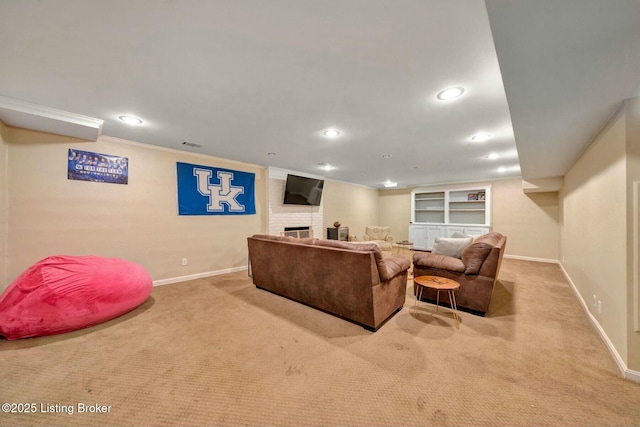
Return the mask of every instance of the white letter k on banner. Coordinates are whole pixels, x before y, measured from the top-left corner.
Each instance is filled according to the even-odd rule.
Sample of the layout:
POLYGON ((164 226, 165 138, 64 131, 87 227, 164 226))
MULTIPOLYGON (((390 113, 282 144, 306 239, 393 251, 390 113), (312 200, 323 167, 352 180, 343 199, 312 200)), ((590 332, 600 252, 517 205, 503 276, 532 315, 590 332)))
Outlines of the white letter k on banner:
POLYGON ((212 212, 220 212, 224 211, 223 203, 228 206, 229 211, 234 212, 244 212, 245 207, 237 202, 236 197, 244 192, 244 188, 240 186, 236 186, 230 185, 234 175, 231 172, 217 171, 217 177, 220 181, 220 185, 214 185, 210 183, 212 171, 205 169, 194 168, 193 172, 197 179, 197 188, 199 193, 210 198, 207 207, 207 211, 212 212))

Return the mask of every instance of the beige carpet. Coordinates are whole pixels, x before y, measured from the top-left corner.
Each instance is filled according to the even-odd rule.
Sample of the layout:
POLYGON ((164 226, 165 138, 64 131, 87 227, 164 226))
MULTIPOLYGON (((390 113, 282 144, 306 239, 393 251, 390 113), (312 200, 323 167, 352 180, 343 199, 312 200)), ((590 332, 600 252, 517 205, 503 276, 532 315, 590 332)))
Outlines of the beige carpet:
POLYGON ((57 336, 11 342, 0 340, 0 402, 36 403, 36 414, 0 414, 0 425, 413 425, 570 426, 640 425, 640 385, 622 379, 605 346, 594 331, 557 266, 506 259, 503 266, 488 318, 481 318, 463 312, 461 328, 456 330, 451 316, 424 303, 417 318, 410 313, 414 299, 408 287, 406 307, 374 334, 340 319, 255 288, 243 272, 154 288, 150 301, 128 315, 96 327, 57 336), (108 413, 78 413, 78 404, 111 406, 108 413), (73 414, 51 412, 71 407, 73 414))

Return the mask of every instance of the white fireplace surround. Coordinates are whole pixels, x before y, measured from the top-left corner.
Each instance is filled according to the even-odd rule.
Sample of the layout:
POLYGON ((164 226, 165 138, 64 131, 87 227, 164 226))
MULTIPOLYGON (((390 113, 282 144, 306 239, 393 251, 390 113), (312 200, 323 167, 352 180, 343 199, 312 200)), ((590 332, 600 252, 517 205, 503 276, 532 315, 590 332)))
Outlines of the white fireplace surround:
POLYGON ((319 179, 325 179, 322 177, 299 172, 270 167, 268 171, 268 234, 275 235, 279 235, 283 231, 285 227, 301 227, 310 226, 313 230, 315 237, 322 237, 323 219, 323 197, 320 206, 283 205, 284 191, 287 174, 295 175, 319 179))

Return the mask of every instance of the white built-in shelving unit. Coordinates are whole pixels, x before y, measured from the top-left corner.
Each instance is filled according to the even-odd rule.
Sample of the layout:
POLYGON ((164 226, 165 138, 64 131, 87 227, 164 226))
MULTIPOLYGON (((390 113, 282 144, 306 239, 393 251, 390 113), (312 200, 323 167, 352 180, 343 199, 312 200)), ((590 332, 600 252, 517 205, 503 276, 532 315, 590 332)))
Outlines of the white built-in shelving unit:
POLYGON ((467 187, 449 187, 441 188, 427 187, 417 188, 412 191, 411 204, 411 223, 409 227, 409 238, 414 244, 414 248, 430 250, 433 246, 436 237, 448 237, 457 232, 473 236, 483 235, 491 230, 491 185, 474 185, 467 187))

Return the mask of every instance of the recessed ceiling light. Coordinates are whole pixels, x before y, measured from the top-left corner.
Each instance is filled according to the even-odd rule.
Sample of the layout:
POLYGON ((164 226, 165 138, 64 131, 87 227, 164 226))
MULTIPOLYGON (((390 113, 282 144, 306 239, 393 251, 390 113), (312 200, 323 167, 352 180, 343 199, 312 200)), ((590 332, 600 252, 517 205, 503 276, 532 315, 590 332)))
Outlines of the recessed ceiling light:
POLYGON ((487 155, 486 158, 492 160, 498 159, 501 156, 497 153, 491 153, 487 155))
POLYGON ((268 152, 267 155, 270 156, 276 156, 276 153, 274 152, 268 152))
POLYGON ((440 92, 436 95, 439 100, 450 100, 456 98, 460 96, 464 93, 464 88, 462 87, 452 87, 445 89, 440 92))
POLYGON ((126 115, 121 115, 123 116, 119 116, 119 119, 124 122, 128 124, 135 125, 139 125, 143 123, 143 121, 139 118, 134 116, 126 115))
POLYGON ((392 157, 392 155, 390 154, 384 154, 386 155, 382 155, 381 158, 387 159, 392 157))
POLYGON ((383 184, 385 188, 390 188, 397 187, 398 183, 387 180, 387 181, 383 184))
POLYGON ((335 167, 327 163, 319 163, 320 168, 326 171, 329 171, 335 169, 335 167))
POLYGON ((323 133, 326 137, 330 138, 334 138, 338 137, 341 133, 339 130, 335 129, 329 129, 323 132, 323 133))
POLYGON ((491 138, 492 136, 492 134, 486 133, 478 133, 471 138, 472 141, 477 142, 484 142, 491 138))

